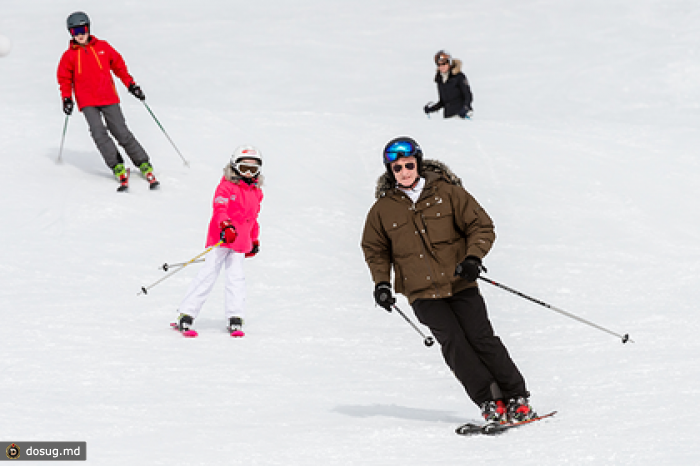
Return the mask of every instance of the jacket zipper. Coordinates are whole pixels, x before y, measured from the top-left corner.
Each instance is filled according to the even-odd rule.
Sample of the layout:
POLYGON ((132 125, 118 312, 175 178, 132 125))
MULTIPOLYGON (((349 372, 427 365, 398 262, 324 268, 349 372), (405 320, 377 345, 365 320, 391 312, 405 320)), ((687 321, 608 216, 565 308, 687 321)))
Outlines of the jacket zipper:
MULTIPOLYGON (((421 236, 420 240, 421 246, 423 252, 424 258, 423 258, 428 270, 429 276, 431 279, 431 285, 435 291, 435 295, 437 298, 441 298, 438 287, 435 282, 435 276, 432 269, 428 255, 429 254, 427 248, 425 244, 425 240, 421 236)), ((413 203, 412 207, 410 209, 414 211, 414 215, 418 213, 415 207, 417 203, 413 203)), ((413 223, 417 230, 416 231, 420 233, 414 219, 413 223)), ((420 201, 420 198, 417 200, 420 201)))

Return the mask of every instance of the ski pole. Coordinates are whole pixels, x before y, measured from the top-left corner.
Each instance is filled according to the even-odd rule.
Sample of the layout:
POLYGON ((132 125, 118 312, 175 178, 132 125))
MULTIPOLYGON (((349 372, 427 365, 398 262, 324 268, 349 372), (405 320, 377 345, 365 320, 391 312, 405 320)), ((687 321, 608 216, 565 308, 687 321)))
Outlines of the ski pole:
POLYGON ((64 123, 63 130, 60 147, 58 157, 56 161, 56 163, 62 163, 62 153, 64 145, 65 138, 67 131, 67 126, 69 118, 69 115, 66 115, 64 123))
POLYGON ((210 247, 183 265, 179 268, 166 275, 152 284, 146 287, 141 287, 141 291, 136 295, 138 296, 142 294, 147 294, 148 290, 152 288, 169 277, 183 269, 188 265, 194 262, 199 258, 207 253, 213 249, 219 246, 224 242, 222 240, 210 247))
MULTIPOLYGON (((189 264, 189 263, 184 262, 182 263, 175 263, 171 264, 165 263, 161 266, 162 269, 167 272, 169 268, 178 267, 183 267, 189 264)), ((202 262, 205 260, 203 259, 199 259, 192 262, 193 263, 202 262)))
POLYGON ((486 282, 524 298, 568 317, 612 335, 620 338, 623 344, 629 342, 635 343, 629 338, 629 334, 621 335, 594 323, 539 300, 495 281, 480 275, 478 278, 486 282))
POLYGON ((171 144, 177 152, 182 160, 183 160, 184 164, 188 167, 190 166, 188 161, 184 157, 179 150, 162 125, 148 105, 144 99, 142 102, 155 121, 162 131, 171 144))
POLYGON ((419 334, 423 337, 425 346, 429 347, 433 345, 434 341, 433 337, 425 335, 395 304, 391 304, 392 308, 398 312, 419 334))

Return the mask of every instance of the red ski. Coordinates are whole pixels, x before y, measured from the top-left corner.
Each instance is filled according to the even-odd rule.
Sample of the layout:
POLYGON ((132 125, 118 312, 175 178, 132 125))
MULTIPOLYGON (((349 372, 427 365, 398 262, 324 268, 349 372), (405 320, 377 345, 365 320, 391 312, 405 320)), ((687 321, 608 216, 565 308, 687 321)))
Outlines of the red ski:
POLYGON ((503 424, 480 424, 468 423, 461 426, 456 429, 455 432, 460 435, 470 436, 471 435, 497 435, 505 432, 508 430, 538 421, 555 415, 558 411, 553 411, 553 412, 524 421, 520 422, 510 422, 503 424))

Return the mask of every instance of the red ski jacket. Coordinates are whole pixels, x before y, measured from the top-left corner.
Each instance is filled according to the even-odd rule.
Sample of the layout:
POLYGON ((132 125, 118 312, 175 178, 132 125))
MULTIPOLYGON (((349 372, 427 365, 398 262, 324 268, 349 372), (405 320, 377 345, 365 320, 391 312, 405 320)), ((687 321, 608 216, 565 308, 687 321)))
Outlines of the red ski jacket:
POLYGON ((62 98, 72 97, 73 92, 79 109, 89 106, 105 106, 119 103, 119 99, 111 73, 112 72, 122 81, 127 88, 135 80, 128 72, 125 62, 120 54, 106 41, 90 36, 89 42, 83 46, 72 40, 68 49, 63 55, 58 66, 57 77, 62 98))

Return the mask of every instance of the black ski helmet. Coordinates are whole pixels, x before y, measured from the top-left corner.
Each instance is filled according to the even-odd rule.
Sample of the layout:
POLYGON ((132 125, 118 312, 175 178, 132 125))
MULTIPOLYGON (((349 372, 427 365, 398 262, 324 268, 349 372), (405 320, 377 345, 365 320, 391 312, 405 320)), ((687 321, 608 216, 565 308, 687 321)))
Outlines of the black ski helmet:
POLYGON ((73 27, 84 26, 90 27, 90 20, 87 14, 83 12, 79 11, 75 12, 68 16, 67 21, 67 29, 70 31, 73 27))
POLYGON ((389 141, 386 145, 383 152, 383 159, 386 170, 391 179, 395 179, 390 164, 402 157, 415 157, 417 161, 417 165, 418 173, 421 174, 423 153, 419 144, 413 139, 407 136, 400 136, 389 141))

